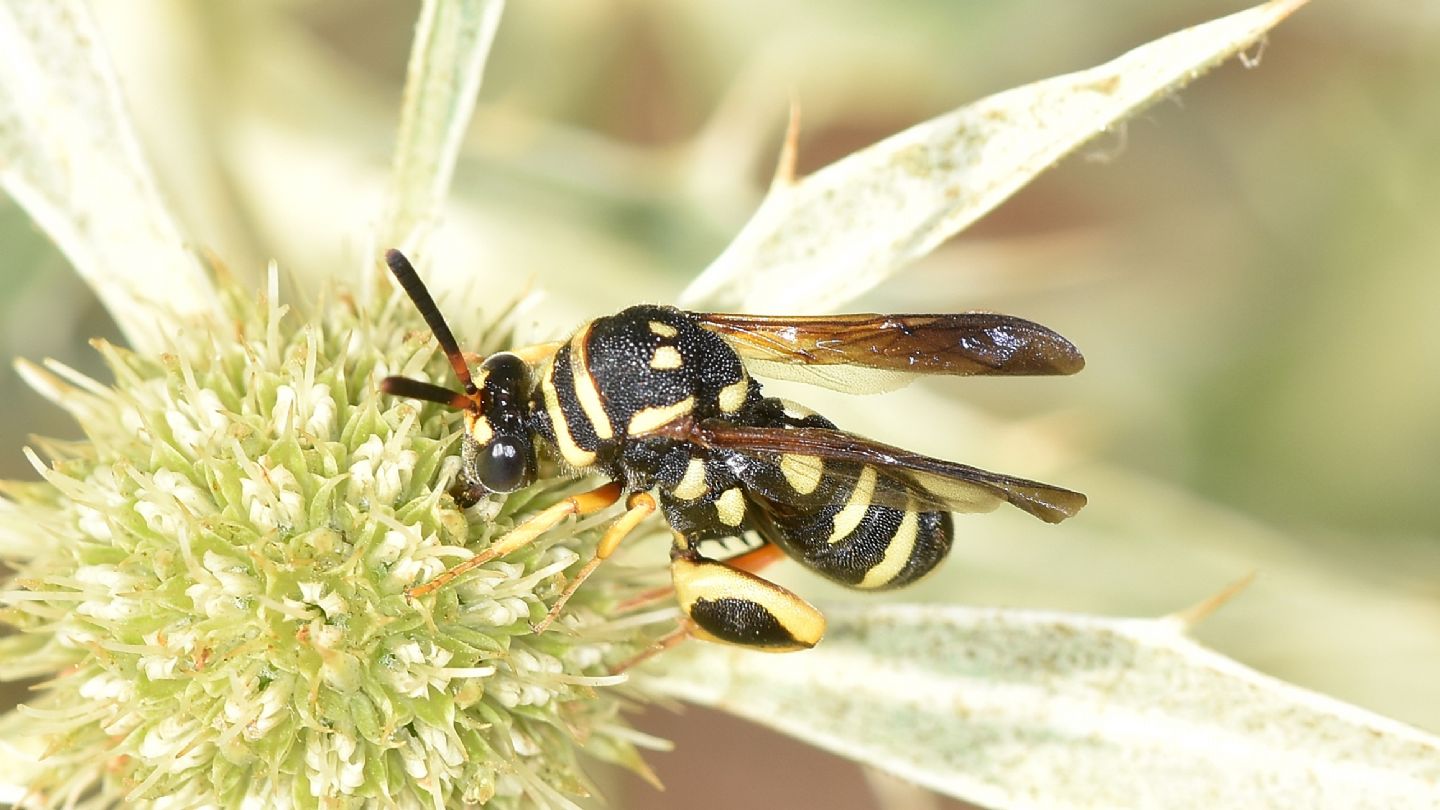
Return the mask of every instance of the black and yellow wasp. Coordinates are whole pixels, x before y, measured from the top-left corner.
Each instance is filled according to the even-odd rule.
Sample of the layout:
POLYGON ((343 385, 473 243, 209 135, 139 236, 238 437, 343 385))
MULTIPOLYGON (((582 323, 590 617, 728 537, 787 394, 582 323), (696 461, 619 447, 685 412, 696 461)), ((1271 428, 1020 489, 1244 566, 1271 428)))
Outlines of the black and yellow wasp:
POLYGON ((451 332, 407 258, 391 249, 386 263, 432 329, 464 389, 459 392, 403 377, 386 377, 382 391, 460 409, 466 423, 456 501, 468 506, 488 493, 511 492, 535 480, 538 458, 554 458, 569 474, 600 474, 610 482, 541 510, 468 560, 407 593, 413 598, 430 593, 479 564, 513 553, 570 515, 593 513, 628 495, 627 510, 607 528, 591 561, 573 578, 537 631, 550 625, 570 595, 640 522, 659 509, 673 530, 672 575, 676 598, 687 620, 678 633, 770 651, 812 648, 824 634, 824 617, 806 601, 752 572, 783 553, 829 579, 862 590, 905 586, 932 570, 947 554, 954 534, 950 512, 987 512, 1005 501, 1051 524, 1074 515, 1086 502, 1080 493, 905 451, 838 430, 827 418, 783 400, 765 396, 745 365, 847 391, 856 374, 1047 375, 1075 373, 1084 362, 1074 345, 1045 327, 1014 317, 987 313, 778 317, 689 312, 666 306, 640 305, 585 323, 566 341, 485 357, 474 377, 451 332), (759 549, 722 562, 700 555, 699 543, 749 532, 765 541, 759 549))

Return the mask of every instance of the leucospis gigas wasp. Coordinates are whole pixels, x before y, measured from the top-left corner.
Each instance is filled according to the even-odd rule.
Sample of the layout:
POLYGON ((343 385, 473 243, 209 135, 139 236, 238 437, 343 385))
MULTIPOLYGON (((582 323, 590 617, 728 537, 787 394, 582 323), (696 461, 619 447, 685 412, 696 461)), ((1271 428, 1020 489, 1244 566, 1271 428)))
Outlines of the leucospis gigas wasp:
POLYGON ((453 495, 465 507, 489 493, 510 493, 536 480, 538 458, 553 458, 568 475, 599 474, 609 482, 535 513, 475 555, 406 593, 412 598, 431 593, 475 567, 517 551, 571 515, 594 514, 626 497, 626 510, 608 526, 591 560, 572 578, 536 632, 552 623, 568 598, 637 525, 659 510, 673 531, 671 570, 675 596, 684 615, 676 640, 688 635, 775 652, 813 647, 823 635, 826 620, 811 604, 753 572, 782 553, 843 586, 869 590, 903 587, 935 568, 948 552, 953 538, 952 512, 984 512, 1007 502, 1049 523, 1073 516, 1087 501, 1080 493, 922 455, 844 432, 824 417, 787 401, 765 396, 747 369, 848 391, 863 383, 870 391, 913 375, 1059 375, 1080 371, 1085 361, 1072 343, 1043 326, 1015 317, 986 313, 782 317, 690 312, 666 306, 638 305, 584 324, 566 341, 487 356, 473 375, 442 315, 407 258, 391 249, 386 263, 432 329, 463 389, 458 391, 403 377, 386 377, 381 389, 393 395, 439 403, 463 412, 462 463, 453 495), (728 560, 712 560, 698 551, 702 541, 735 537, 748 531, 764 541, 758 549, 728 560))

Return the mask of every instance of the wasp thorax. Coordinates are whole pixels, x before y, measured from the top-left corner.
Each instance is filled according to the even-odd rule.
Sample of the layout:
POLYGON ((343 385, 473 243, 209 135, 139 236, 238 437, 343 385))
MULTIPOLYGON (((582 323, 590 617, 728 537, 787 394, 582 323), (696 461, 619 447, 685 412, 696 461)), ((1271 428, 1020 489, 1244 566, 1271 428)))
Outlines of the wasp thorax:
POLYGON ((478 411, 466 412, 465 478, 490 492, 509 493, 534 481, 534 452, 527 421, 530 370, 526 363, 514 354, 502 352, 488 357, 480 367, 478 379, 482 403, 478 411))

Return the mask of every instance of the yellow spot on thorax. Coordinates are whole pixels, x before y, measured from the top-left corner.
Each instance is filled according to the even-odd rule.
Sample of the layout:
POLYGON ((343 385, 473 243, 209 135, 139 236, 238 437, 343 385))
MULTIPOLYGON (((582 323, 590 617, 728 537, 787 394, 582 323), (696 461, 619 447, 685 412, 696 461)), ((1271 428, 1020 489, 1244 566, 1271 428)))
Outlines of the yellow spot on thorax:
POLYGON ((648 322, 648 326, 651 332, 662 337, 673 337, 678 334, 678 330, 673 326, 660 321, 653 320, 648 322))
POLYGON ((745 503, 743 494, 739 488, 731 488, 722 493, 714 503, 719 521, 728 526, 739 526, 743 521, 745 514, 745 503))
POLYGON ((721 389, 718 398, 718 405, 723 413, 733 413, 739 410, 745 403, 749 386, 749 378, 742 373, 742 377, 737 381, 721 389))
POLYGON ((683 360, 678 350, 671 346, 660 346, 655 351, 649 363, 650 368, 657 370, 667 370, 680 368, 683 364, 683 360))
POLYGON ((626 431, 628 435, 633 436, 644 434, 655 430, 690 412, 694 405, 694 397, 688 397, 670 405, 645 408, 634 413, 630 420, 626 431))
POLYGON ((691 458, 687 465, 686 471, 681 480, 671 492, 675 497, 682 500, 693 500, 705 494, 707 490, 704 460, 697 458, 691 458))

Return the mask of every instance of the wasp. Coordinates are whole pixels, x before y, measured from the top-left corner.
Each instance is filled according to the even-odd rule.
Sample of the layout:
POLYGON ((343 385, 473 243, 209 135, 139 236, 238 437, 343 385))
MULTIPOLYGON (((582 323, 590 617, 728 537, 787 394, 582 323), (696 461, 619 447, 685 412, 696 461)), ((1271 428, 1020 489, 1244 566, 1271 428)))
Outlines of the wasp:
POLYGON ((393 249, 385 255, 390 270, 425 319, 462 385, 460 392, 405 377, 387 377, 380 385, 384 393, 446 405, 463 412, 462 462, 453 495, 465 507, 490 493, 509 493, 535 481, 539 461, 553 458, 568 475, 600 474, 608 483, 537 512, 470 558, 406 593, 411 598, 427 595, 478 566, 520 549, 568 517, 598 512, 626 498, 625 510, 603 533, 593 557, 577 572, 536 630, 543 633, 578 587, 636 526, 659 510, 672 530, 671 569, 673 590, 684 618, 677 634, 776 652, 812 648, 824 635, 825 617, 802 598, 754 573, 783 554, 839 584, 868 591, 908 585, 937 567, 953 544, 952 512, 984 512, 1006 502, 1051 524, 1072 516, 1087 503, 1082 493, 921 455, 840 430, 829 419, 788 401, 765 396, 750 370, 850 391, 894 387, 913 375, 1058 375, 1080 371, 1084 358, 1070 342, 1046 327, 1015 317, 986 313, 786 317, 690 312, 667 306, 637 305, 583 324, 568 340, 485 357, 474 374, 439 310, 407 258, 393 249), (731 559, 712 559, 699 552, 702 541, 758 536, 761 546, 731 559))

